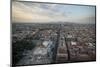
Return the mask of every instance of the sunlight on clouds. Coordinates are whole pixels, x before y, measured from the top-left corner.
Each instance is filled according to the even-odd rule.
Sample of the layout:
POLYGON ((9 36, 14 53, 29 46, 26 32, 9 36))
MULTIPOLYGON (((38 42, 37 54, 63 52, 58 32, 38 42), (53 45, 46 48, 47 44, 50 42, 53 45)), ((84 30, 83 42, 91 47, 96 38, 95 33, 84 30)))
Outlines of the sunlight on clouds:
MULTIPOLYGON (((13 19, 12 17, 13 21, 18 22, 23 22, 21 21, 26 22, 35 22, 33 21, 38 22, 42 22, 53 21, 57 20, 60 21, 59 18, 62 20, 62 19, 66 17, 63 16, 59 13, 53 13, 52 9, 53 9, 55 5, 49 6, 49 4, 47 8, 51 7, 49 8, 51 9, 46 10, 48 9, 44 9, 38 8, 42 6, 38 5, 37 6, 35 5, 36 6, 32 5, 31 5, 31 7, 26 6, 23 4, 18 3, 14 3, 12 9, 12 15, 13 19), (33 10, 32 7, 32 6, 33 6, 33 10)), ((46 5, 47 5, 47 4, 46 3, 46 5)))

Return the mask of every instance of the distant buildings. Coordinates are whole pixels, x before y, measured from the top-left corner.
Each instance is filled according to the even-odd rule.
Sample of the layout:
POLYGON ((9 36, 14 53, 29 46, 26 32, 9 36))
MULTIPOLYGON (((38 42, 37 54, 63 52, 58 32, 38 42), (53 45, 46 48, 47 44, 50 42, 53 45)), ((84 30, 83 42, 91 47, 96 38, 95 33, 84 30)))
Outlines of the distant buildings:
MULTIPOLYGON (((15 25, 13 29, 12 39, 13 45, 19 46, 19 41, 22 42, 22 40, 24 45, 24 42, 28 42, 23 46, 20 44, 21 47, 15 48, 17 49, 24 49, 21 54, 19 50, 19 55, 16 54, 16 52, 15 50, 14 56, 16 56, 15 59, 17 59, 17 57, 23 56, 23 58, 19 58, 18 62, 15 62, 16 65, 20 65, 35 64, 40 64, 57 63, 69 62, 82 61, 89 61, 96 60, 96 48, 95 29, 92 25, 92 28, 91 25, 87 25, 77 24, 73 25, 69 24, 62 24, 64 25, 58 24, 15 24, 15 25), (30 42, 35 47, 32 49, 25 49, 25 45, 29 45, 30 42)), ((29 47, 30 46, 26 47, 29 48, 29 47)), ((14 48, 16 47, 12 47, 14 48)))

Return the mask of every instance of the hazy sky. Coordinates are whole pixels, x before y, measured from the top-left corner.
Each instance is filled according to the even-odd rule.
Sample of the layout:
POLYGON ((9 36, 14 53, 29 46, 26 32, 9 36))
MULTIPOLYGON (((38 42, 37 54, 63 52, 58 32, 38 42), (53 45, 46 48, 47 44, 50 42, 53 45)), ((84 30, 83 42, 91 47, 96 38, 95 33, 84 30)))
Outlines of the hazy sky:
POLYGON ((84 6, 72 5, 56 4, 51 4, 41 3, 25 2, 15 2, 15 0, 12 4, 12 21, 14 22, 23 23, 27 22, 25 23, 29 22, 27 23, 41 23, 56 22, 67 22, 82 23, 95 23, 95 7, 93 6, 84 6))

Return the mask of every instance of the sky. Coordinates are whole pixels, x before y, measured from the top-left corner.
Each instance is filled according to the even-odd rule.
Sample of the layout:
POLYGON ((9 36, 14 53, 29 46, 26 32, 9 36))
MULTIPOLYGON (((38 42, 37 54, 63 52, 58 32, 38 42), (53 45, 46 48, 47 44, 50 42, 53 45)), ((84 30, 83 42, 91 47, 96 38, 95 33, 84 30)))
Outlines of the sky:
POLYGON ((19 2, 13 1, 12 4, 12 22, 15 23, 15 22, 20 23, 52 23, 57 22, 55 23, 60 22, 66 22, 81 23, 95 23, 95 6, 85 6, 79 5, 63 4, 57 4, 43 3, 27 2, 19 2))

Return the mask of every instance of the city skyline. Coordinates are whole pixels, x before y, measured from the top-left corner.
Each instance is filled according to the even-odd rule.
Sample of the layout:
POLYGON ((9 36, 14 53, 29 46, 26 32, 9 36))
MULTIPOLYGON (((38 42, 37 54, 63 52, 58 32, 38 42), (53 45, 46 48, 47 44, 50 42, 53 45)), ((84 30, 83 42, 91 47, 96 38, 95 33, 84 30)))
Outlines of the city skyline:
POLYGON ((51 22, 49 23, 60 22, 66 22, 81 23, 95 23, 95 6, 89 6, 77 5, 65 4, 67 5, 63 4, 58 4, 42 3, 26 2, 19 2, 13 1, 12 4, 12 22, 15 23, 15 22, 20 23, 28 23, 26 22, 31 23, 47 23, 51 22))

